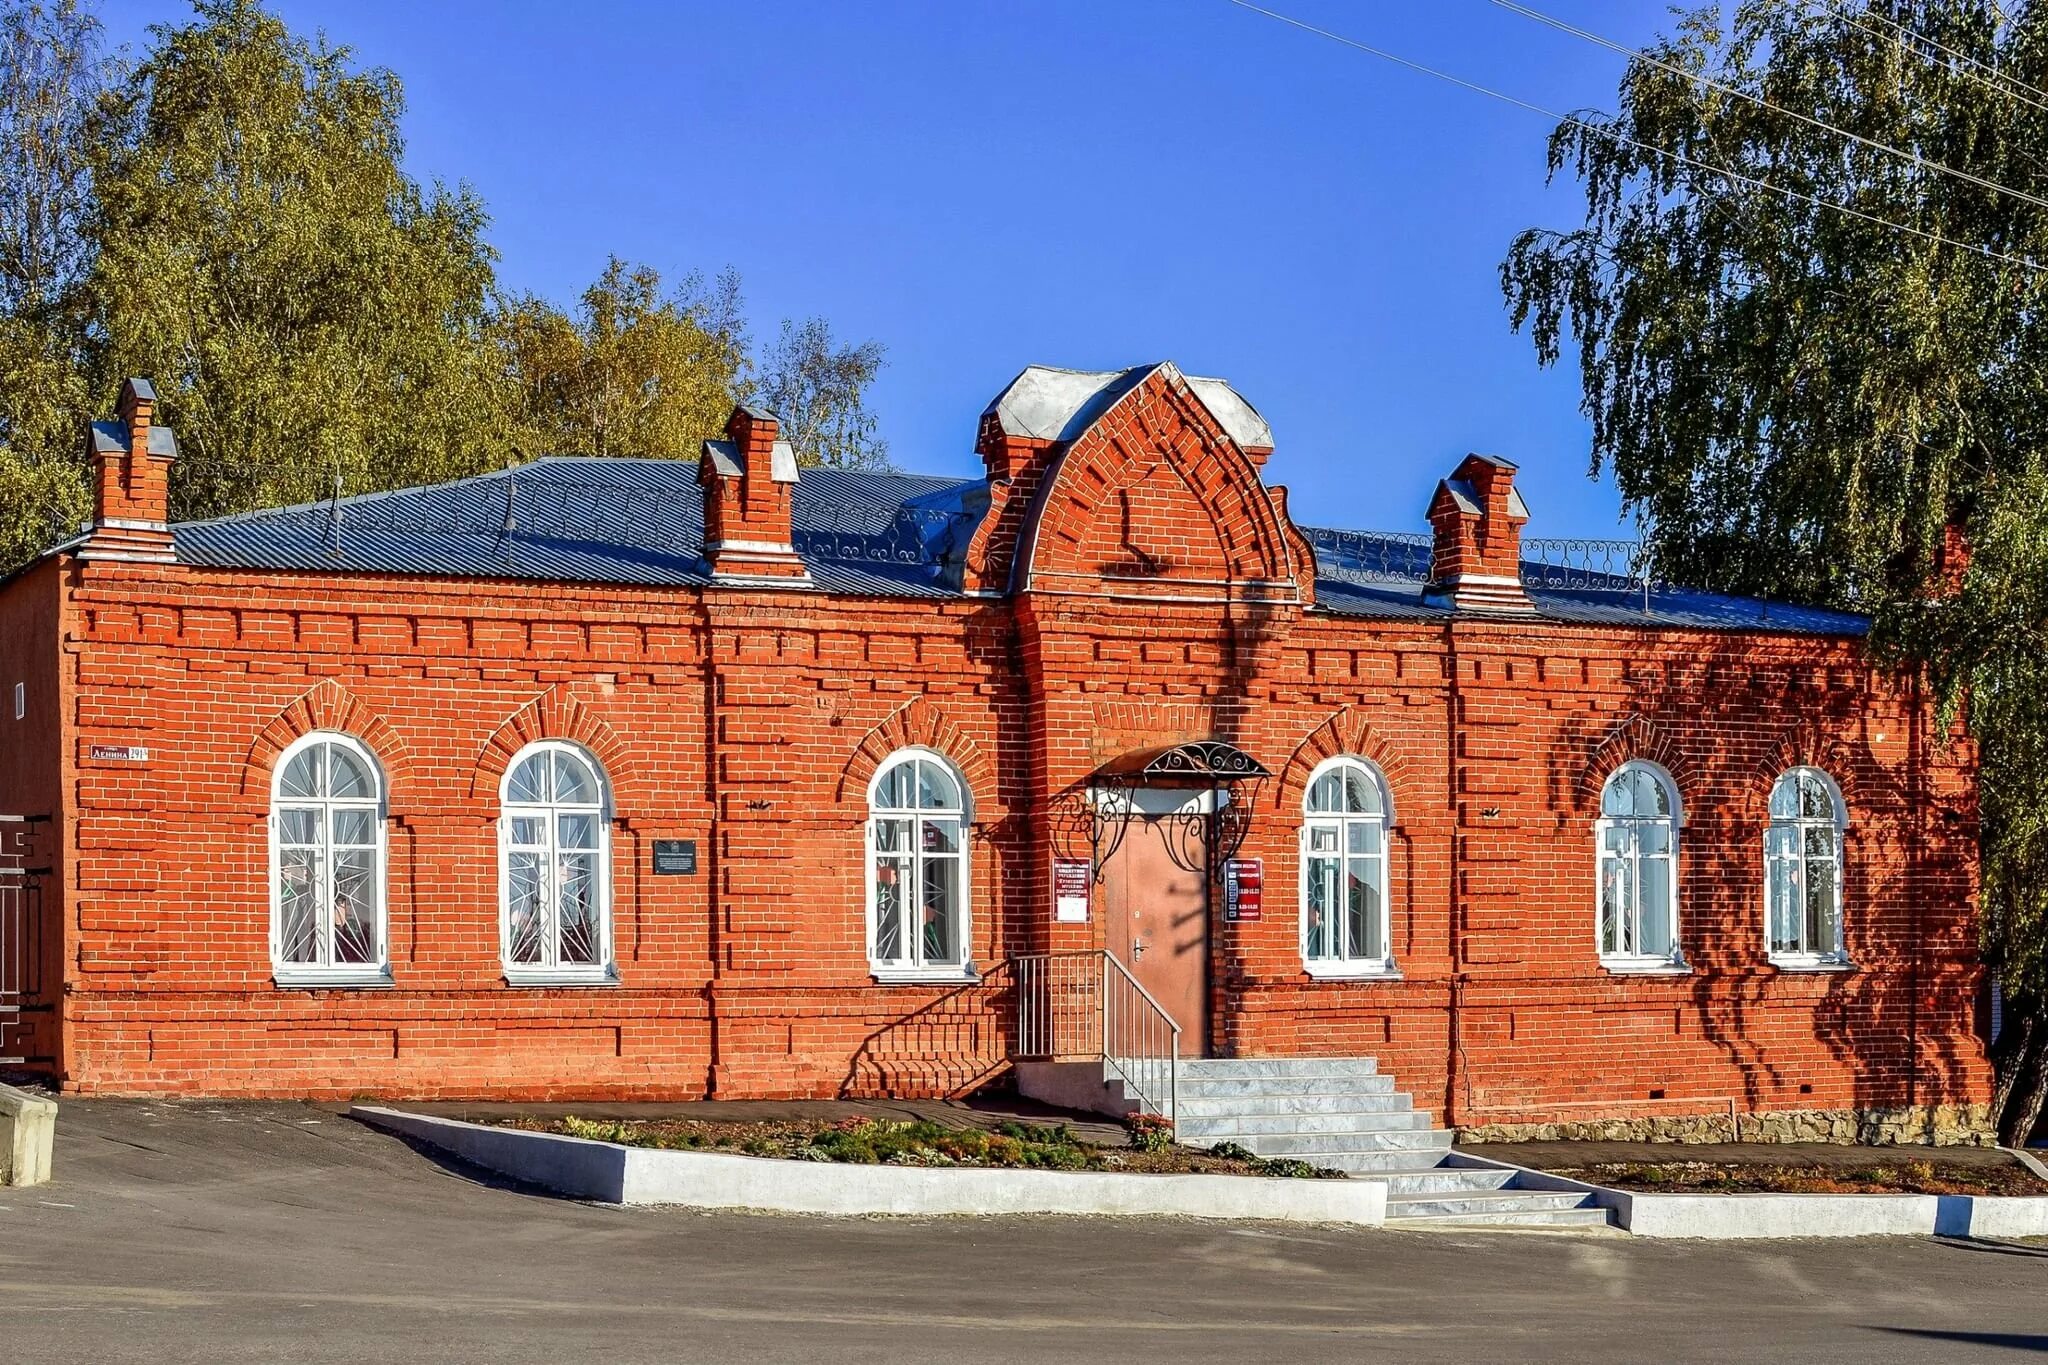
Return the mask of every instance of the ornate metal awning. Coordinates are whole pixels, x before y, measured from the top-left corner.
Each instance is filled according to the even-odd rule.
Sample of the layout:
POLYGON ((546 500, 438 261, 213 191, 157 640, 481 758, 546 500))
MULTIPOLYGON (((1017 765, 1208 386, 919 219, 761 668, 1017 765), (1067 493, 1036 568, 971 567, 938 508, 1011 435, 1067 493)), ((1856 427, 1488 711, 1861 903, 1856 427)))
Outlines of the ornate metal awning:
POLYGON ((1173 820, 1177 836, 1168 842, 1176 862, 1191 869, 1204 866, 1212 877, 1220 860, 1233 856, 1247 831, 1259 790, 1272 774, 1261 762, 1224 740, 1200 740, 1133 750, 1105 764, 1055 804, 1055 832, 1073 842, 1085 839, 1094 876, 1099 881, 1104 865, 1120 845, 1132 819, 1140 813, 1134 791, 1155 787, 1210 792, 1206 807, 1185 809, 1166 818, 1173 820), (1250 792, 1237 793, 1239 784, 1250 784, 1250 792))
POLYGON ((1102 766, 1095 775, 1096 786, 1162 785, 1207 787, 1270 778, 1270 772, 1253 757, 1223 740, 1202 740, 1135 750, 1102 766))

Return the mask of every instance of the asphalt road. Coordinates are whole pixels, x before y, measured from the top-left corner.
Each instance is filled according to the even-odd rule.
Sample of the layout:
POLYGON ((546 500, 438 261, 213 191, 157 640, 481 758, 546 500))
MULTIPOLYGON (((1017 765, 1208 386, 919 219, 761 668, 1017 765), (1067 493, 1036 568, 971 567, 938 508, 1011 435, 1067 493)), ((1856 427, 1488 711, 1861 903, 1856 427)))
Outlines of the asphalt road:
POLYGON ((1910 1240, 1708 1246, 1633 1241, 1618 1235, 1383 1233, 1152 1220, 821 1220, 590 1207, 492 1185, 321 1108, 74 1100, 61 1109, 56 1183, 0 1192, 0 1361, 888 1361, 1261 1360, 1542 1361, 1998 1361, 2048 1353, 2048 1246, 1910 1240))

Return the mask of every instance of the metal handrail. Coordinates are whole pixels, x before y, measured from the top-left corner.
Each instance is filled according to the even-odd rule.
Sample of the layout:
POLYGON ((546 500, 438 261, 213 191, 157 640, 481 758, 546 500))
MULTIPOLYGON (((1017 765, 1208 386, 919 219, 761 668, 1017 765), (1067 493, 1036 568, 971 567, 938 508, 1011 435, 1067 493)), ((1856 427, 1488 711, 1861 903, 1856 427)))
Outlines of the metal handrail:
POLYGON ((1172 1118, 1176 1110, 1179 1036, 1182 1028, 1113 954, 1100 950, 1018 955, 1008 963, 1017 998, 1016 1058, 1036 1060, 1086 1060, 1099 1062, 1137 1101, 1141 1110, 1172 1118))

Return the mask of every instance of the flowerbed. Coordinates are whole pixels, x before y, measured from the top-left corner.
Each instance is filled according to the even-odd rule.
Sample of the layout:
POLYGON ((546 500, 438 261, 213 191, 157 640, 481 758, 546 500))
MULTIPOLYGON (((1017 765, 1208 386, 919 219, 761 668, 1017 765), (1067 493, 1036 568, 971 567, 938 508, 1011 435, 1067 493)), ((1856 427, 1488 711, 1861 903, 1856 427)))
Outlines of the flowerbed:
POLYGON ((1574 1167, 1545 1167, 1553 1175, 1632 1192, 1682 1194, 1782 1193, 1787 1194, 1858 1193, 1899 1193, 1952 1195, 2027 1196, 2048 1195, 2048 1184, 2019 1164, 1991 1166, 1908 1160, 1860 1166, 1679 1161, 1650 1163, 1600 1163, 1574 1167))
POLYGON ((633 1146, 671 1150, 721 1152, 806 1161, 934 1167, 967 1167, 1175 1174, 1195 1173, 1300 1178, 1344 1178, 1342 1173, 1288 1158, 1262 1158, 1233 1143, 1222 1143, 1206 1150, 1173 1145, 1157 1123, 1135 1123, 1129 1147, 1107 1147, 1078 1140, 1064 1125, 1045 1127, 1006 1122, 992 1129, 951 1127, 927 1120, 901 1121, 861 1118, 834 1121, 718 1122, 694 1120, 592 1120, 568 1116, 557 1119, 515 1119, 502 1126, 633 1146))

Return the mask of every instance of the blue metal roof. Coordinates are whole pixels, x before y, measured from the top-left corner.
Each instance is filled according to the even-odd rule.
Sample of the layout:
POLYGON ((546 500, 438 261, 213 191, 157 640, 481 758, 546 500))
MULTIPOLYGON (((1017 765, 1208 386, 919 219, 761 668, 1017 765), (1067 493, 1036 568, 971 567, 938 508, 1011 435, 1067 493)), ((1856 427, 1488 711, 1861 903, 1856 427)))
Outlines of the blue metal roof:
MULTIPOLYGON (((449 483, 179 524, 173 529, 180 562, 209 567, 698 587, 714 582, 703 555, 702 497, 695 462, 552 456, 517 468, 449 483)), ((793 539, 819 589, 838 596, 956 598, 947 571, 963 554, 987 498, 983 481, 809 468, 793 490, 793 539)), ((1599 626, 1775 631, 1860 636, 1867 626, 1860 616, 1672 588, 1653 588, 1646 605, 1639 581, 1617 574, 1585 573, 1566 586, 1532 586, 1529 593, 1543 619, 1599 626)), ((1318 552, 1318 609, 1334 615, 1386 619, 1442 619, 1455 613, 1422 600, 1428 561, 1427 536, 1304 529, 1318 552)), ((1551 581, 1532 563, 1531 585, 1551 581)))

